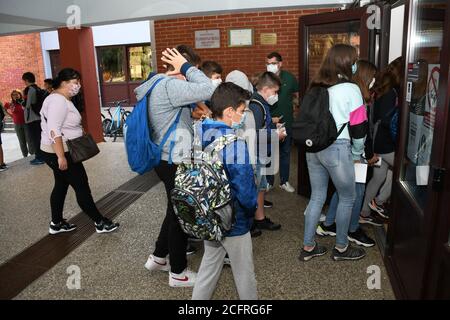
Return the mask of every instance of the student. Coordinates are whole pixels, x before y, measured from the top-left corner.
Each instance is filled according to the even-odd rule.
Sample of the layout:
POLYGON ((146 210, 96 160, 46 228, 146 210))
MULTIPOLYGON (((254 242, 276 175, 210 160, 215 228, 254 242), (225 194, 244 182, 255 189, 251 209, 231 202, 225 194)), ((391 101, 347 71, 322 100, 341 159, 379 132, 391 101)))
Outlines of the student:
POLYGON ((386 220, 389 216, 387 210, 383 205, 381 199, 375 199, 383 183, 387 183, 383 201, 386 201, 390 195, 392 186, 392 179, 388 180, 388 169, 394 166, 395 156, 395 147, 396 141, 393 140, 390 127, 394 109, 398 107, 398 94, 401 81, 402 59, 401 57, 394 60, 381 74, 375 85, 374 89, 376 97, 373 109, 374 118, 373 123, 379 122, 374 137, 374 153, 383 160, 380 167, 374 167, 373 175, 372 179, 368 183, 362 209, 360 223, 366 223, 373 224, 373 221, 379 221, 378 217, 386 220), (376 214, 374 218, 372 211, 376 214))
MULTIPOLYGON (((348 234, 349 241, 365 247, 371 247, 375 245, 375 241, 367 236, 366 232, 359 226, 359 218, 364 196, 365 188, 365 184, 361 183, 356 183, 355 187, 356 197, 352 212, 348 234)), ((357 63, 357 69, 356 74, 353 75, 352 80, 359 86, 366 104, 368 118, 370 119, 370 110, 372 101, 372 97, 370 90, 374 83, 377 70, 375 65, 365 60, 359 60, 357 63)), ((321 223, 317 228, 316 234, 323 236, 329 235, 332 236, 336 236, 336 226, 335 221, 339 197, 337 192, 335 192, 330 203, 325 222, 321 223)), ((364 157, 369 166, 375 164, 378 160, 377 156, 373 154, 372 145, 372 139, 367 138, 365 144, 365 150, 364 157)))
MULTIPOLYGON (((222 271, 224 258, 228 254, 239 298, 243 300, 257 300, 257 286, 254 269, 252 244, 250 230, 257 203, 257 193, 253 169, 250 163, 248 150, 246 144, 243 140, 238 140, 223 149, 220 154, 225 166, 225 170, 230 184, 236 219, 234 226, 225 236, 222 242, 204 241, 205 252, 198 273, 192 296, 192 300, 204 300, 211 299, 222 271), (244 163, 239 163, 238 159, 245 159, 244 163)), ((203 149, 216 139, 226 134, 233 134, 233 129, 238 129, 242 127, 244 122, 244 111, 246 103, 250 96, 247 91, 232 83, 225 83, 220 85, 214 93, 211 100, 211 109, 213 113, 213 119, 207 119, 202 123, 203 140, 203 149)))
POLYGON ((44 88, 46 92, 46 96, 50 95, 53 91, 53 79, 52 79, 48 78, 50 79, 45 79, 44 82, 44 88))
MULTIPOLYGON (((210 99, 215 89, 210 79, 193 65, 199 59, 194 50, 187 46, 181 45, 174 49, 164 50, 162 59, 168 67, 167 73, 156 75, 135 90, 137 98, 140 101, 156 81, 160 81, 154 88, 149 98, 149 118, 152 129, 154 142, 160 144, 169 127, 173 124, 180 113, 179 122, 176 130, 168 142, 163 146, 161 163, 155 170, 157 175, 164 183, 168 200, 175 183, 175 175, 177 168, 177 164, 190 155, 192 148, 193 132, 190 105, 199 101, 205 101, 210 99)), ((144 267, 151 271, 169 271, 169 286, 174 287, 192 287, 195 282, 196 274, 188 269, 186 256, 187 242, 187 235, 182 231, 169 199, 167 206, 166 215, 156 243, 154 252, 149 257, 144 267), (166 258, 169 254, 170 265, 166 258)))
POLYGON ((8 168, 5 163, 4 160, 4 155, 2 145, 1 132, 2 134, 3 128, 5 115, 4 113, 2 104, 0 102, 0 172, 6 171, 8 168))
MULTIPOLYGON (((217 87, 222 83, 222 68, 217 62, 213 61, 206 61, 201 64, 200 70, 204 72, 207 77, 210 78, 214 86, 217 87)), ((211 117, 210 104, 209 100, 204 102, 197 103, 197 105, 193 112, 192 117, 195 119, 202 119, 211 117)))
MULTIPOLYGON (((257 92, 254 93, 250 102, 249 107, 254 116, 257 135, 257 145, 258 143, 256 168, 257 186, 259 191, 258 200, 258 208, 255 215, 255 219, 254 228, 261 230, 268 230, 273 231, 281 229, 281 225, 273 222, 264 215, 264 207, 273 205, 265 201, 265 194, 267 190, 267 181, 264 173, 265 167, 270 162, 269 155, 271 148, 271 138, 272 130, 277 128, 273 122, 270 111, 270 107, 277 102, 278 98, 277 93, 281 85, 279 78, 273 73, 269 72, 264 72, 260 77, 256 86, 257 92), (267 154, 263 154, 263 150, 267 150, 267 154), (265 140, 263 137, 267 137, 265 140)), ((285 139, 286 135, 279 133, 279 140, 285 139)))
POLYGON ((5 109, 9 115, 13 120, 14 125, 16 134, 19 141, 20 147, 24 158, 28 156, 29 152, 29 147, 30 143, 27 130, 25 128, 25 123, 23 102, 22 93, 18 90, 13 90, 11 94, 11 102, 5 104, 5 109))
MULTIPOLYGON (((280 151, 279 155, 280 169, 280 188, 287 192, 292 193, 296 190, 289 183, 292 139, 292 125, 294 117, 294 111, 293 100, 299 96, 299 86, 298 82, 293 74, 283 69, 283 57, 277 52, 269 53, 266 61, 267 71, 272 72, 280 78, 281 84, 278 94, 280 100, 271 107, 271 112, 273 117, 278 118, 282 117, 283 118, 279 121, 285 124, 287 136, 283 141, 280 141, 280 151)), ((273 188, 275 177, 272 175, 267 176, 269 190, 273 188)))
POLYGON ((311 86, 322 86, 328 88, 330 111, 334 119, 338 131, 345 126, 341 134, 333 144, 327 148, 316 153, 306 153, 306 157, 312 190, 310 201, 306 209, 305 222, 304 244, 299 257, 300 261, 308 261, 312 258, 326 254, 327 249, 317 243, 314 238, 322 209, 327 196, 329 178, 331 177, 339 195, 339 199, 336 216, 336 244, 332 251, 332 260, 355 260, 362 259, 366 253, 362 248, 355 248, 349 245, 348 238, 348 232, 352 210, 355 200, 355 172, 354 165, 355 161, 360 161, 364 150, 364 143, 367 131, 367 115, 362 95, 358 86, 350 81, 352 74, 356 72, 357 50, 353 47, 342 43, 334 46, 328 51, 316 77, 312 82, 311 86))
POLYGON ((26 129, 31 143, 29 153, 35 155, 35 159, 29 162, 32 165, 41 165, 46 163, 40 159, 39 154, 40 143, 41 135, 41 120, 40 115, 33 111, 32 106, 36 103, 38 98, 37 93, 38 88, 35 83, 36 82, 34 73, 29 72, 23 73, 22 79, 26 87, 24 91, 25 105, 25 111, 24 115, 25 117, 26 129))
POLYGON ((74 189, 79 206, 89 217, 94 222, 97 233, 107 233, 115 231, 119 225, 101 215, 93 199, 89 185, 87 173, 82 163, 74 163, 68 151, 67 140, 71 140, 81 137, 83 133, 80 114, 71 101, 72 97, 78 93, 81 87, 80 83, 81 75, 75 70, 67 68, 60 71, 54 82, 55 91, 45 99, 41 110, 42 124, 41 155, 47 165, 52 169, 55 181, 53 190, 50 199, 52 218, 48 232, 53 235, 74 231, 77 225, 68 223, 63 217, 64 204, 69 185, 74 189))

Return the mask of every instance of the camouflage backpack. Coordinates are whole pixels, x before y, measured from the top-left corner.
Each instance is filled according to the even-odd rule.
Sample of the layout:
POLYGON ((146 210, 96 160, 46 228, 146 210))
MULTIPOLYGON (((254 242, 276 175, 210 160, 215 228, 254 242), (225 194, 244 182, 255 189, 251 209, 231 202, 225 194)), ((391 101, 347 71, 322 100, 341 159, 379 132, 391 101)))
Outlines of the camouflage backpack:
POLYGON ((171 193, 171 199, 175 213, 184 232, 198 239, 213 241, 221 241, 227 231, 231 230, 235 220, 232 204, 231 191, 227 176, 222 162, 219 155, 221 150, 238 139, 236 135, 231 134, 222 136, 210 144, 205 150, 200 152, 191 159, 184 161, 178 167, 175 180, 175 187, 171 193))

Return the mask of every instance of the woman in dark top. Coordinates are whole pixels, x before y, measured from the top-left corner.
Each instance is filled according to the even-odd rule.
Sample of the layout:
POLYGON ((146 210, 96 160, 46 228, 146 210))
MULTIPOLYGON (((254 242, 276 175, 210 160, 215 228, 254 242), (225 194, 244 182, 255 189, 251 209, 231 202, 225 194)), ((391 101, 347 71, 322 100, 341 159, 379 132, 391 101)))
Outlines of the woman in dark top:
POLYGON ((374 154, 377 158, 381 158, 381 166, 375 167, 373 176, 367 186, 361 214, 361 223, 368 223, 373 224, 380 220, 371 215, 371 209, 383 218, 387 219, 388 215, 387 211, 383 205, 390 195, 392 186, 392 179, 388 178, 388 171, 394 164, 396 142, 392 136, 391 131, 391 124, 392 118, 398 105, 398 97, 399 87, 401 83, 402 58, 400 57, 390 63, 377 79, 374 89, 376 97, 373 109, 374 135, 373 133, 374 145, 373 150, 374 154), (379 190, 384 182, 388 191, 386 195, 380 196, 376 198, 379 190))

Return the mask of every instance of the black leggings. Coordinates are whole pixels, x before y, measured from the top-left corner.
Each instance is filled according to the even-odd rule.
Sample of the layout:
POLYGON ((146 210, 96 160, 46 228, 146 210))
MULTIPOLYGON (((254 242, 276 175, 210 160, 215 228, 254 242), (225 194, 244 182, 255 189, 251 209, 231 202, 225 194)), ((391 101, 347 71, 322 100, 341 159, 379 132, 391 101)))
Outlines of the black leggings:
POLYGON ((170 258, 171 272, 178 274, 184 271, 187 266, 186 252, 187 246, 187 236, 181 228, 174 212, 170 198, 170 193, 175 185, 175 177, 177 166, 175 165, 170 165, 165 161, 161 161, 160 165, 154 169, 158 176, 162 181, 164 183, 168 200, 166 215, 161 228, 156 244, 155 250, 153 254, 157 257, 164 258, 169 254, 170 258))
POLYGON ((88 182, 88 178, 84 167, 82 163, 73 163, 69 153, 64 153, 68 163, 68 169, 62 172, 59 168, 57 155, 40 151, 40 156, 53 171, 55 180, 55 184, 50 199, 52 218, 52 223, 57 224, 63 220, 63 212, 64 204, 69 185, 75 190, 77 201, 80 207, 94 222, 99 223, 102 221, 103 217, 95 205, 88 182))

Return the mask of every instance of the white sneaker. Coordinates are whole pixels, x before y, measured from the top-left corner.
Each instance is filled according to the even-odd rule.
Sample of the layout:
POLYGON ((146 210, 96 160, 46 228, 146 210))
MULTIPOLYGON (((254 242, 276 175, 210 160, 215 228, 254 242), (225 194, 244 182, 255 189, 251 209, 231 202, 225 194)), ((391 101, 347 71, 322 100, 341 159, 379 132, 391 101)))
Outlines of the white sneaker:
POLYGON ((280 188, 286 191, 287 192, 292 193, 296 190, 289 184, 289 182, 284 183, 286 184, 280 185, 280 188))
POLYGON ((274 188, 273 185, 272 185, 268 183, 267 182, 266 192, 268 192, 272 190, 274 188))
POLYGON ((195 283, 196 277, 196 273, 190 270, 186 269, 180 274, 176 274, 171 272, 169 274, 169 286, 172 287, 193 287, 195 283))
POLYGON ((170 269, 170 265, 167 260, 166 258, 158 258, 152 255, 150 255, 146 263, 145 264, 145 268, 149 270, 150 271, 163 271, 168 272, 170 269))

